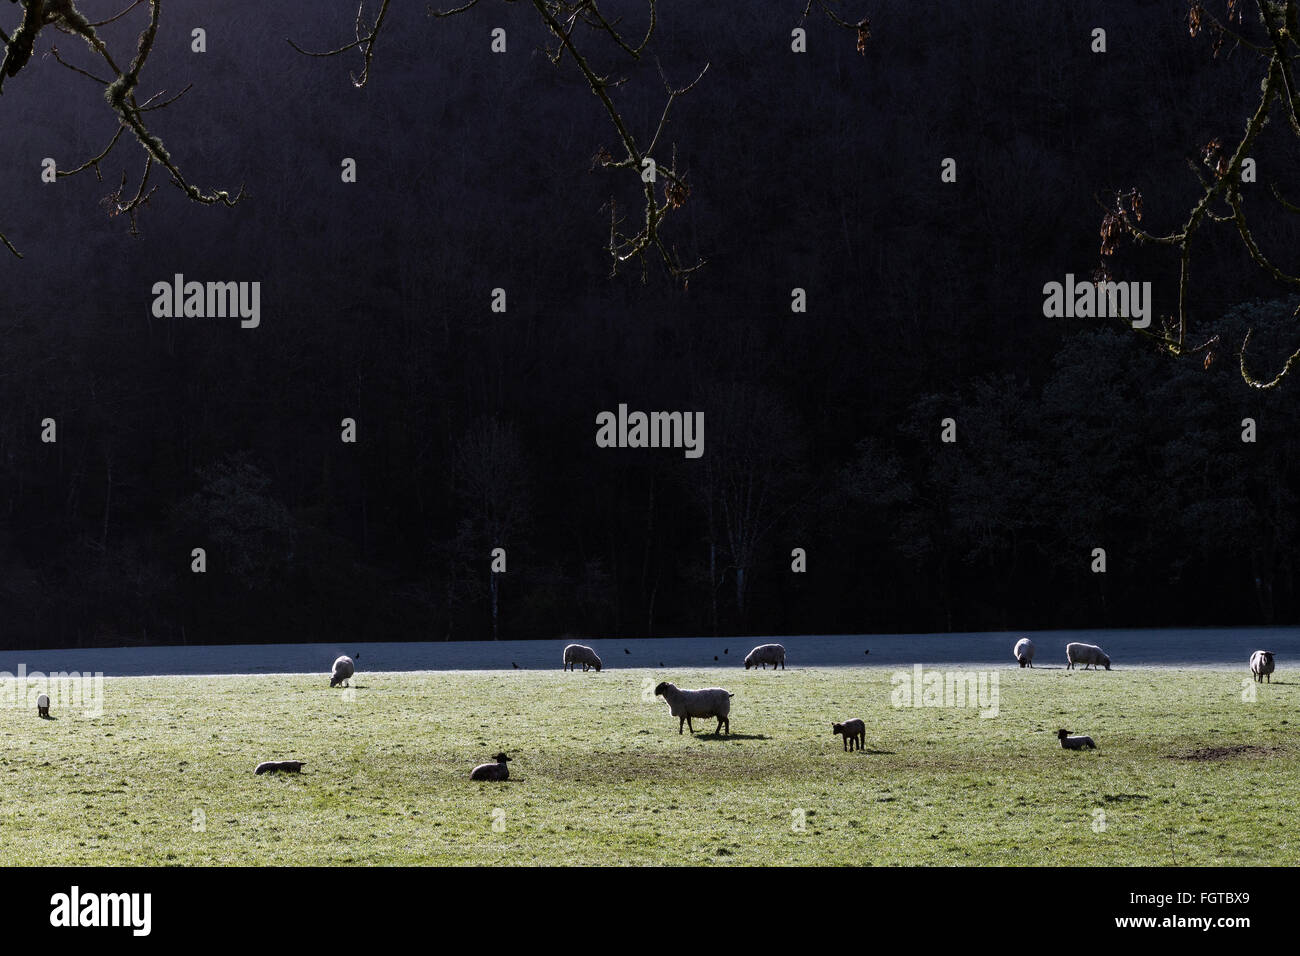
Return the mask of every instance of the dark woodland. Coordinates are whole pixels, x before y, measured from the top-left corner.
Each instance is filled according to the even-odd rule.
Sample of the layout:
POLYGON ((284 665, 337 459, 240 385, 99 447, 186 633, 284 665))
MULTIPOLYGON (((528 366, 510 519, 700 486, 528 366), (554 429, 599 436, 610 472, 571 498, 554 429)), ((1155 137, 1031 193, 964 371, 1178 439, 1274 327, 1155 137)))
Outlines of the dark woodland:
MULTIPOLYGON (((1193 37, 1187 0, 933 3, 846 0, 834 8, 851 25, 869 16, 869 39, 796 0, 726 3, 661 2, 647 55, 635 60, 594 33, 591 57, 624 81, 610 92, 638 133, 656 128, 669 85, 697 84, 676 101, 657 150, 684 184, 661 235, 668 252, 610 267, 610 212, 642 215, 628 171, 601 166, 619 138, 571 57, 549 58, 550 37, 531 4, 485 1, 453 18, 430 17, 424 4, 393 3, 360 88, 361 53, 307 57, 350 40, 357 8, 345 2, 165 4, 138 94, 190 92, 149 119, 178 165, 200 189, 245 193, 235 205, 194 203, 155 170, 156 193, 124 215, 114 192, 136 193, 144 154, 124 142, 95 170, 43 184, 42 158, 71 169, 102 151, 120 125, 100 86, 56 61, 93 65, 79 38, 44 30, 29 61, 0 90, 0 230, 23 258, 0 248, 0 646, 846 633, 1296 623, 1300 612, 1295 546, 1300 473, 1300 378, 1271 380, 1300 343, 1299 288, 1258 266, 1232 226, 1210 221, 1195 237, 1186 313, 1190 348, 1180 355, 1121 320, 1044 318, 1043 284, 1099 274, 1153 283, 1155 323, 1178 312, 1179 252, 1129 238, 1103 253, 1100 227, 1120 195, 1139 190, 1143 229, 1176 230, 1216 172, 1206 144, 1235 144, 1260 99, 1261 55, 1204 27, 1193 37), (705 453, 595 447, 595 415, 623 403, 633 409, 705 411, 705 453), (180 273, 188 279, 261 282, 261 326, 245 330, 234 318, 154 318, 152 285, 180 273), (493 590, 488 554, 499 546, 509 559, 493 590), (808 29, 808 53, 791 53, 791 29, 808 29), (191 28, 207 30, 207 53, 191 53, 191 28), (207 572, 190 572, 192 548, 207 549, 207 572), (344 417, 356 418, 357 443, 339 441, 344 417), (791 572, 791 549, 807 550, 807 573, 791 572), (357 183, 340 181, 343 158, 357 159, 357 183), (58 442, 41 442, 42 419, 57 420, 58 442), (489 50, 496 26, 507 29, 507 53, 489 50), (943 158, 957 159, 957 182, 940 181, 943 158), (490 311, 492 289, 507 290, 507 312, 490 311), (793 288, 807 290, 807 312, 791 312, 793 288), (1106 53, 1090 50, 1093 28, 1107 30, 1106 53), (940 421, 951 417, 958 441, 940 442, 940 421), (1089 568, 1096 547, 1107 550, 1106 574, 1089 568), (1244 418, 1256 420, 1258 441, 1242 442, 1244 418)), ((1280 112, 1249 146, 1260 181, 1240 188, 1257 244, 1294 271, 1300 222, 1270 191, 1300 203, 1300 142, 1280 112)), ((100 31, 129 57, 148 14, 144 6, 100 31)), ((645 2, 610 3, 639 38, 645 2)), ((0 28, 12 35, 21 7, 0 0, 0 28)), ((107 18, 127 3, 79 4, 107 18)))

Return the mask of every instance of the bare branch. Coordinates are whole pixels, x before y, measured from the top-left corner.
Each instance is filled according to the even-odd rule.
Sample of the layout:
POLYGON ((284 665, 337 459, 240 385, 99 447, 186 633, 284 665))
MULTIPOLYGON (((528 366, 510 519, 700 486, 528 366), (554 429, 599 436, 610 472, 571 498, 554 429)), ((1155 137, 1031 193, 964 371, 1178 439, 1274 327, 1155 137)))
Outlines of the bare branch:
MULTIPOLYGON (((361 0, 358 7, 355 28, 356 37, 354 41, 332 50, 321 52, 312 52, 303 49, 291 39, 286 37, 286 41, 295 50, 303 55, 320 58, 337 56, 350 50, 360 48, 363 58, 363 68, 360 75, 351 74, 353 84, 358 88, 364 87, 367 83, 376 42, 389 8, 390 0, 382 0, 379 12, 373 25, 364 35, 362 28, 365 0, 361 0)), ((464 10, 478 1, 474 0, 464 10)))

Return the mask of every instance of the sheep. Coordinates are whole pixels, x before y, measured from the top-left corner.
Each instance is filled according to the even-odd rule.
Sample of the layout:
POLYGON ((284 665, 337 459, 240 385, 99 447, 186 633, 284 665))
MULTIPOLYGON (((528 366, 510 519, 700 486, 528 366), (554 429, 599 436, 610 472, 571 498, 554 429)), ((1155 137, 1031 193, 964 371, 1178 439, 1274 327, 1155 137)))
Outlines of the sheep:
POLYGON ((346 656, 340 656, 333 664, 330 687, 334 687, 345 682, 355 674, 355 666, 353 660, 346 656))
POLYGON ((855 743, 858 750, 863 749, 865 744, 865 722, 859 718, 852 718, 841 723, 832 723, 833 734, 843 735, 844 751, 853 751, 855 743))
POLYGON ((691 690, 683 690, 668 682, 660 682, 655 689, 655 695, 663 697, 669 706, 671 716, 679 716, 679 735, 684 724, 694 734, 690 719, 714 717, 718 722, 715 733, 730 733, 729 716, 732 694, 720 688, 710 688, 691 690))
POLYGON ((1275 670, 1274 652, 1265 650, 1257 650, 1250 656, 1250 669, 1256 682, 1262 682, 1267 678, 1268 683, 1271 683, 1271 675, 1275 670))
POLYGON ((601 659, 591 647, 577 644, 570 644, 565 647, 563 653, 564 669, 567 670, 571 668, 576 670, 576 665, 581 664, 584 672, 588 671, 589 667, 593 667, 598 673, 601 669, 601 659))
POLYGON ((487 763, 476 766, 471 772, 470 779, 484 781, 504 781, 509 779, 509 774, 507 762, 511 760, 504 752, 500 752, 492 758, 496 763, 487 763))
POLYGON ((1015 645, 1013 651, 1014 656, 1018 661, 1021 668, 1029 667, 1033 667, 1032 663, 1035 653, 1035 647, 1032 641, 1027 638, 1021 638, 1015 645))
POLYGON ((269 772, 277 772, 281 771, 295 773, 300 772, 305 761, 286 760, 282 761, 266 761, 258 764, 255 770, 255 774, 260 775, 269 772))
POLYGON ((1083 664, 1085 669, 1092 664, 1094 671, 1099 664, 1104 666, 1108 670, 1112 669, 1110 659, 1099 646, 1083 643, 1073 642, 1068 644, 1066 648, 1067 658, 1067 669, 1073 669, 1076 663, 1083 664))
MULTIPOLYGON (((50 697, 46 694, 41 692, 36 699, 36 705, 38 713, 38 717, 42 718, 49 719, 50 697)), ((1271 670, 1271 660, 1270 662, 1270 672, 1271 670)))
POLYGON ((1064 729, 1059 729, 1057 734, 1063 748, 1073 750, 1080 750, 1085 748, 1096 749, 1096 745, 1090 736, 1070 736, 1071 731, 1064 729))
POLYGON ((771 664, 775 670, 779 663, 781 669, 785 669, 785 659, 786 651, 782 644, 765 644, 754 648, 744 660, 746 671, 752 666, 762 666, 765 670, 767 664, 771 664))

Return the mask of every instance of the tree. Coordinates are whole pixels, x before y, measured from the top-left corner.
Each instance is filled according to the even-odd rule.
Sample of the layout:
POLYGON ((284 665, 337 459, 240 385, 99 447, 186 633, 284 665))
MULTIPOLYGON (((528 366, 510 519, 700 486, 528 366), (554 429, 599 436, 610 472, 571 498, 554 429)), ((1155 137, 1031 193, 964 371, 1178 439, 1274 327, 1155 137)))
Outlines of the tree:
MULTIPOLYGON (((1107 201, 1101 228, 1101 254, 1103 261, 1097 280, 1110 280, 1107 259, 1116 253, 1121 237, 1176 250, 1180 265, 1177 315, 1166 318, 1159 332, 1148 332, 1166 352, 1179 356, 1205 352, 1204 365, 1211 364, 1222 341, 1220 334, 1190 337, 1191 293, 1191 244, 1203 225, 1214 224, 1230 226, 1236 232, 1251 260, 1271 279, 1291 288, 1300 287, 1300 273, 1282 269, 1257 241, 1253 219, 1247 218, 1244 165, 1253 161, 1249 154, 1273 116, 1279 114, 1292 134, 1300 139, 1300 89, 1297 85, 1296 65, 1300 58, 1300 0, 1254 0, 1259 23, 1246 28, 1244 10, 1247 0, 1224 0, 1225 17, 1217 18, 1198 0, 1192 1, 1186 21, 1192 38, 1205 33, 1213 38, 1213 55, 1217 57, 1225 43, 1254 53, 1260 65, 1260 96, 1239 137, 1228 145, 1218 136, 1201 148, 1201 164, 1209 170, 1207 175, 1193 161, 1188 163, 1201 188, 1182 225, 1165 234, 1154 234, 1143 227, 1143 197, 1136 188, 1117 192, 1107 201)), ((1300 349, 1291 352, 1274 376, 1259 377, 1248 368, 1247 349, 1254 329, 1247 328, 1238 348, 1240 376, 1252 388, 1271 389, 1280 384, 1300 358, 1300 349)), ((1270 193, 1282 211, 1300 215, 1300 206, 1285 198, 1275 180, 1270 185, 1270 193)))
MULTIPOLYGON (((70 177, 91 169, 102 182, 100 167, 118 145, 123 133, 129 130, 145 154, 144 168, 134 195, 129 194, 125 170, 117 188, 105 200, 110 216, 127 215, 132 233, 137 230, 137 214, 157 189, 149 184, 155 165, 161 167, 189 200, 204 205, 234 206, 244 196, 242 187, 233 198, 224 190, 205 191, 188 182, 161 139, 148 126, 145 114, 168 107, 187 93, 189 87, 166 99, 161 92, 139 102, 136 95, 142 72, 153 49, 159 27, 162 0, 148 0, 149 18, 139 35, 135 54, 125 67, 119 65, 122 54, 114 55, 97 30, 120 19, 145 2, 136 0, 116 15, 93 23, 79 9, 74 0, 21 0, 22 18, 11 36, 0 29, 0 40, 5 44, 5 55, 0 70, 0 93, 6 78, 13 78, 29 66, 39 34, 48 27, 81 39, 101 63, 96 69, 107 68, 108 76, 65 60, 54 45, 50 53, 63 66, 103 87, 104 96, 117 121, 117 128, 104 150, 71 170, 57 170, 57 177, 70 177)), ((0 240, 15 256, 22 257, 17 248, 1 233, 0 240)))
MULTIPOLYGON (((528 517, 528 476, 523 448, 513 427, 495 418, 485 418, 469 429, 460 441, 455 455, 454 476, 456 491, 466 514, 457 533, 458 551, 475 564, 486 560, 494 548, 509 549, 513 543, 512 535, 522 528, 528 517)), ((489 569, 489 586, 492 638, 499 637, 499 573, 489 569)))

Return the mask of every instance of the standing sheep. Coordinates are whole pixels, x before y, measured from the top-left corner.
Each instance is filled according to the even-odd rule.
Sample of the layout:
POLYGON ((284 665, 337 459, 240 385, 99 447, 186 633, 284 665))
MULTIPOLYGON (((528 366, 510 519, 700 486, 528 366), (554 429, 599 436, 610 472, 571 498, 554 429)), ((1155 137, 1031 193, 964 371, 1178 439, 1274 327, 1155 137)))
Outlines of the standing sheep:
POLYGON ((844 751, 850 751, 854 749, 863 750, 865 744, 865 722, 859 718, 853 718, 840 723, 833 723, 833 734, 843 735, 844 751))
POLYGON ((1258 650, 1251 655, 1250 662, 1250 669, 1256 682, 1263 682, 1266 677, 1271 684, 1271 675, 1275 669, 1274 651, 1258 650))
POLYGON ((671 716, 679 716, 679 735, 684 724, 693 733, 691 718, 716 718, 718 723, 714 733, 722 733, 725 725, 725 731, 729 736, 729 721, 730 699, 734 695, 720 688, 711 688, 683 691, 670 682, 660 682, 655 689, 656 696, 662 696, 669 705, 671 716))
POLYGON ((564 669, 568 670, 571 668, 576 670, 576 665, 581 664, 584 672, 588 671, 589 667, 593 667, 598 673, 601 669, 601 659, 591 647, 578 644, 571 644, 566 646, 563 652, 564 669))
POLYGON ((778 664, 781 669, 785 669, 785 662, 786 650, 782 644, 764 644, 754 648, 747 656, 744 661, 746 671, 752 666, 762 666, 765 670, 767 664, 771 664, 775 670, 778 664))
POLYGON ((50 698, 46 693, 40 693, 36 700, 37 711, 40 718, 49 719, 50 698))
POLYGON ((1035 647, 1032 641, 1027 638, 1021 638, 1014 646, 1013 653, 1021 668, 1029 667, 1033 667, 1032 663, 1035 653, 1035 647))
POLYGON ((353 660, 346 656, 340 656, 333 664, 330 687, 334 687, 345 682, 355 674, 355 666, 353 660))
POLYGON ((491 781, 503 781, 508 780, 509 774, 507 762, 511 760, 504 752, 499 752, 493 759, 496 763, 486 763, 475 767, 470 774, 470 780, 491 781))
POLYGON ((1099 646, 1083 643, 1073 642, 1068 644, 1066 648, 1067 658, 1067 669, 1073 669, 1076 663, 1084 665, 1085 670, 1089 664, 1095 670, 1098 665, 1102 665, 1108 670, 1112 669, 1110 659, 1099 646))

